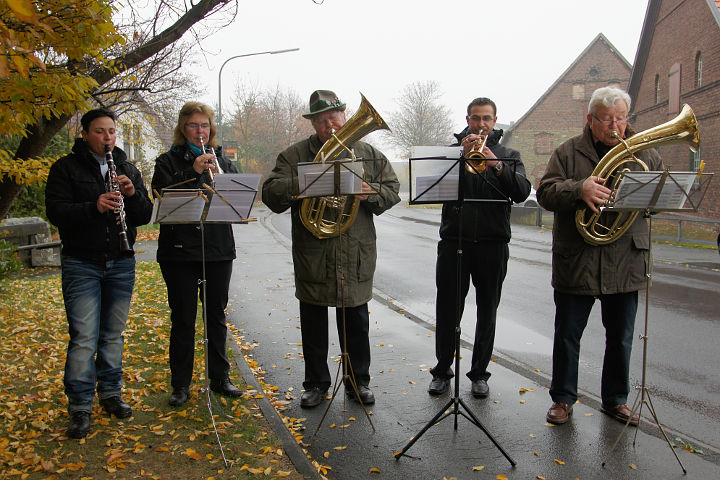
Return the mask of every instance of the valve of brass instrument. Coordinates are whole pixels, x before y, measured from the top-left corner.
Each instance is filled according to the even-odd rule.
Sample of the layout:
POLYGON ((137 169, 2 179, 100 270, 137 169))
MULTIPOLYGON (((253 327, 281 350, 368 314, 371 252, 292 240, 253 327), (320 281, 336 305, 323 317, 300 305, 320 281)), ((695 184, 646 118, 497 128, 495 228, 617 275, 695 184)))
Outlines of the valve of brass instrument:
POLYGON ((465 156, 466 160, 466 170, 471 173, 476 174, 484 172, 487 168, 485 156, 482 152, 485 146, 488 137, 489 136, 481 133, 478 138, 470 144, 470 149, 465 156))

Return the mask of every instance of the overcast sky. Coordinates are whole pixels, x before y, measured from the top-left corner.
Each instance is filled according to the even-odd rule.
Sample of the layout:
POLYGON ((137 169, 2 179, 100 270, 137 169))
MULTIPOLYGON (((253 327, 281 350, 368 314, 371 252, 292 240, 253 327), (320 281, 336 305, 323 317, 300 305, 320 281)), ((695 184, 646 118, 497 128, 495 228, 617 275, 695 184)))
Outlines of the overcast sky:
POLYGON ((234 59, 226 65, 222 73, 223 112, 226 116, 233 110, 231 95, 239 78, 267 87, 278 85, 294 90, 305 101, 315 89, 332 89, 354 110, 359 104, 361 91, 386 120, 396 107, 394 101, 405 86, 415 81, 434 80, 439 82, 443 94, 442 101, 451 108, 457 132, 465 125, 465 109, 470 100, 479 96, 491 97, 498 105, 498 122, 507 124, 520 118, 568 67, 599 33, 603 33, 629 63, 633 64, 648 0, 606 0, 601 2, 580 0, 508 0, 492 2, 477 0, 326 0, 320 5, 308 0, 276 0, 251 2, 239 0, 240 10, 234 23, 202 42, 208 64, 197 72, 208 93, 200 100, 217 106, 219 69, 223 62, 234 55, 289 48, 300 48, 299 52, 234 59))

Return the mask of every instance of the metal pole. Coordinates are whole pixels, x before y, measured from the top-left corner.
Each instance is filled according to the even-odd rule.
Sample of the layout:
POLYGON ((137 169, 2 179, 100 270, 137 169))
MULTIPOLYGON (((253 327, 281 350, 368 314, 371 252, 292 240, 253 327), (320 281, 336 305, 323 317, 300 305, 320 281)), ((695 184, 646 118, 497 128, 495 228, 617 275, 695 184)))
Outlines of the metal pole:
POLYGON ((272 55, 296 51, 300 48, 292 48, 290 49, 285 49, 272 51, 268 51, 244 54, 233 56, 225 60, 219 71, 218 78, 218 113, 219 135, 220 145, 223 145, 223 133, 222 110, 221 80, 221 77, 224 66, 230 61, 237 58, 268 54, 272 55))

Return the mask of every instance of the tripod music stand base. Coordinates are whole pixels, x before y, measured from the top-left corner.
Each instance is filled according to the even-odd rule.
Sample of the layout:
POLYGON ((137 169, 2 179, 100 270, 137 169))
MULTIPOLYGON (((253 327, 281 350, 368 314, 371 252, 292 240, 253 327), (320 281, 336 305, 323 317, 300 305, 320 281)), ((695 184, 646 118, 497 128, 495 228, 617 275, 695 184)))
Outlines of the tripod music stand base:
POLYGON ((393 454, 396 460, 405 455, 405 453, 422 435, 434 425, 438 424, 443 420, 451 415, 455 415, 455 422, 454 427, 457 431, 457 416, 460 415, 464 417, 473 424, 482 430, 495 446, 511 464, 514 468, 517 464, 499 444, 479 420, 459 397, 453 397, 439 411, 410 441, 403 449, 393 454), (455 406, 452 411, 447 411, 451 406, 455 406), (466 412, 460 411, 461 406, 466 412))

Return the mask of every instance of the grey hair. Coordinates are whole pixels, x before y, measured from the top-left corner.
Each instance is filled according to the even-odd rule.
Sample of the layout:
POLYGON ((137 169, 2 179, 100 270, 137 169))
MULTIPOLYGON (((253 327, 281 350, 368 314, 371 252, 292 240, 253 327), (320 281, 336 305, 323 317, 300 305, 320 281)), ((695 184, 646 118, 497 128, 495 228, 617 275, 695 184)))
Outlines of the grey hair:
POLYGON ((588 113, 592 115, 596 113, 598 106, 602 105, 606 107, 611 107, 618 101, 623 101, 626 103, 628 111, 630 110, 631 102, 630 96, 624 91, 615 87, 603 87, 595 90, 593 93, 589 102, 588 113))

